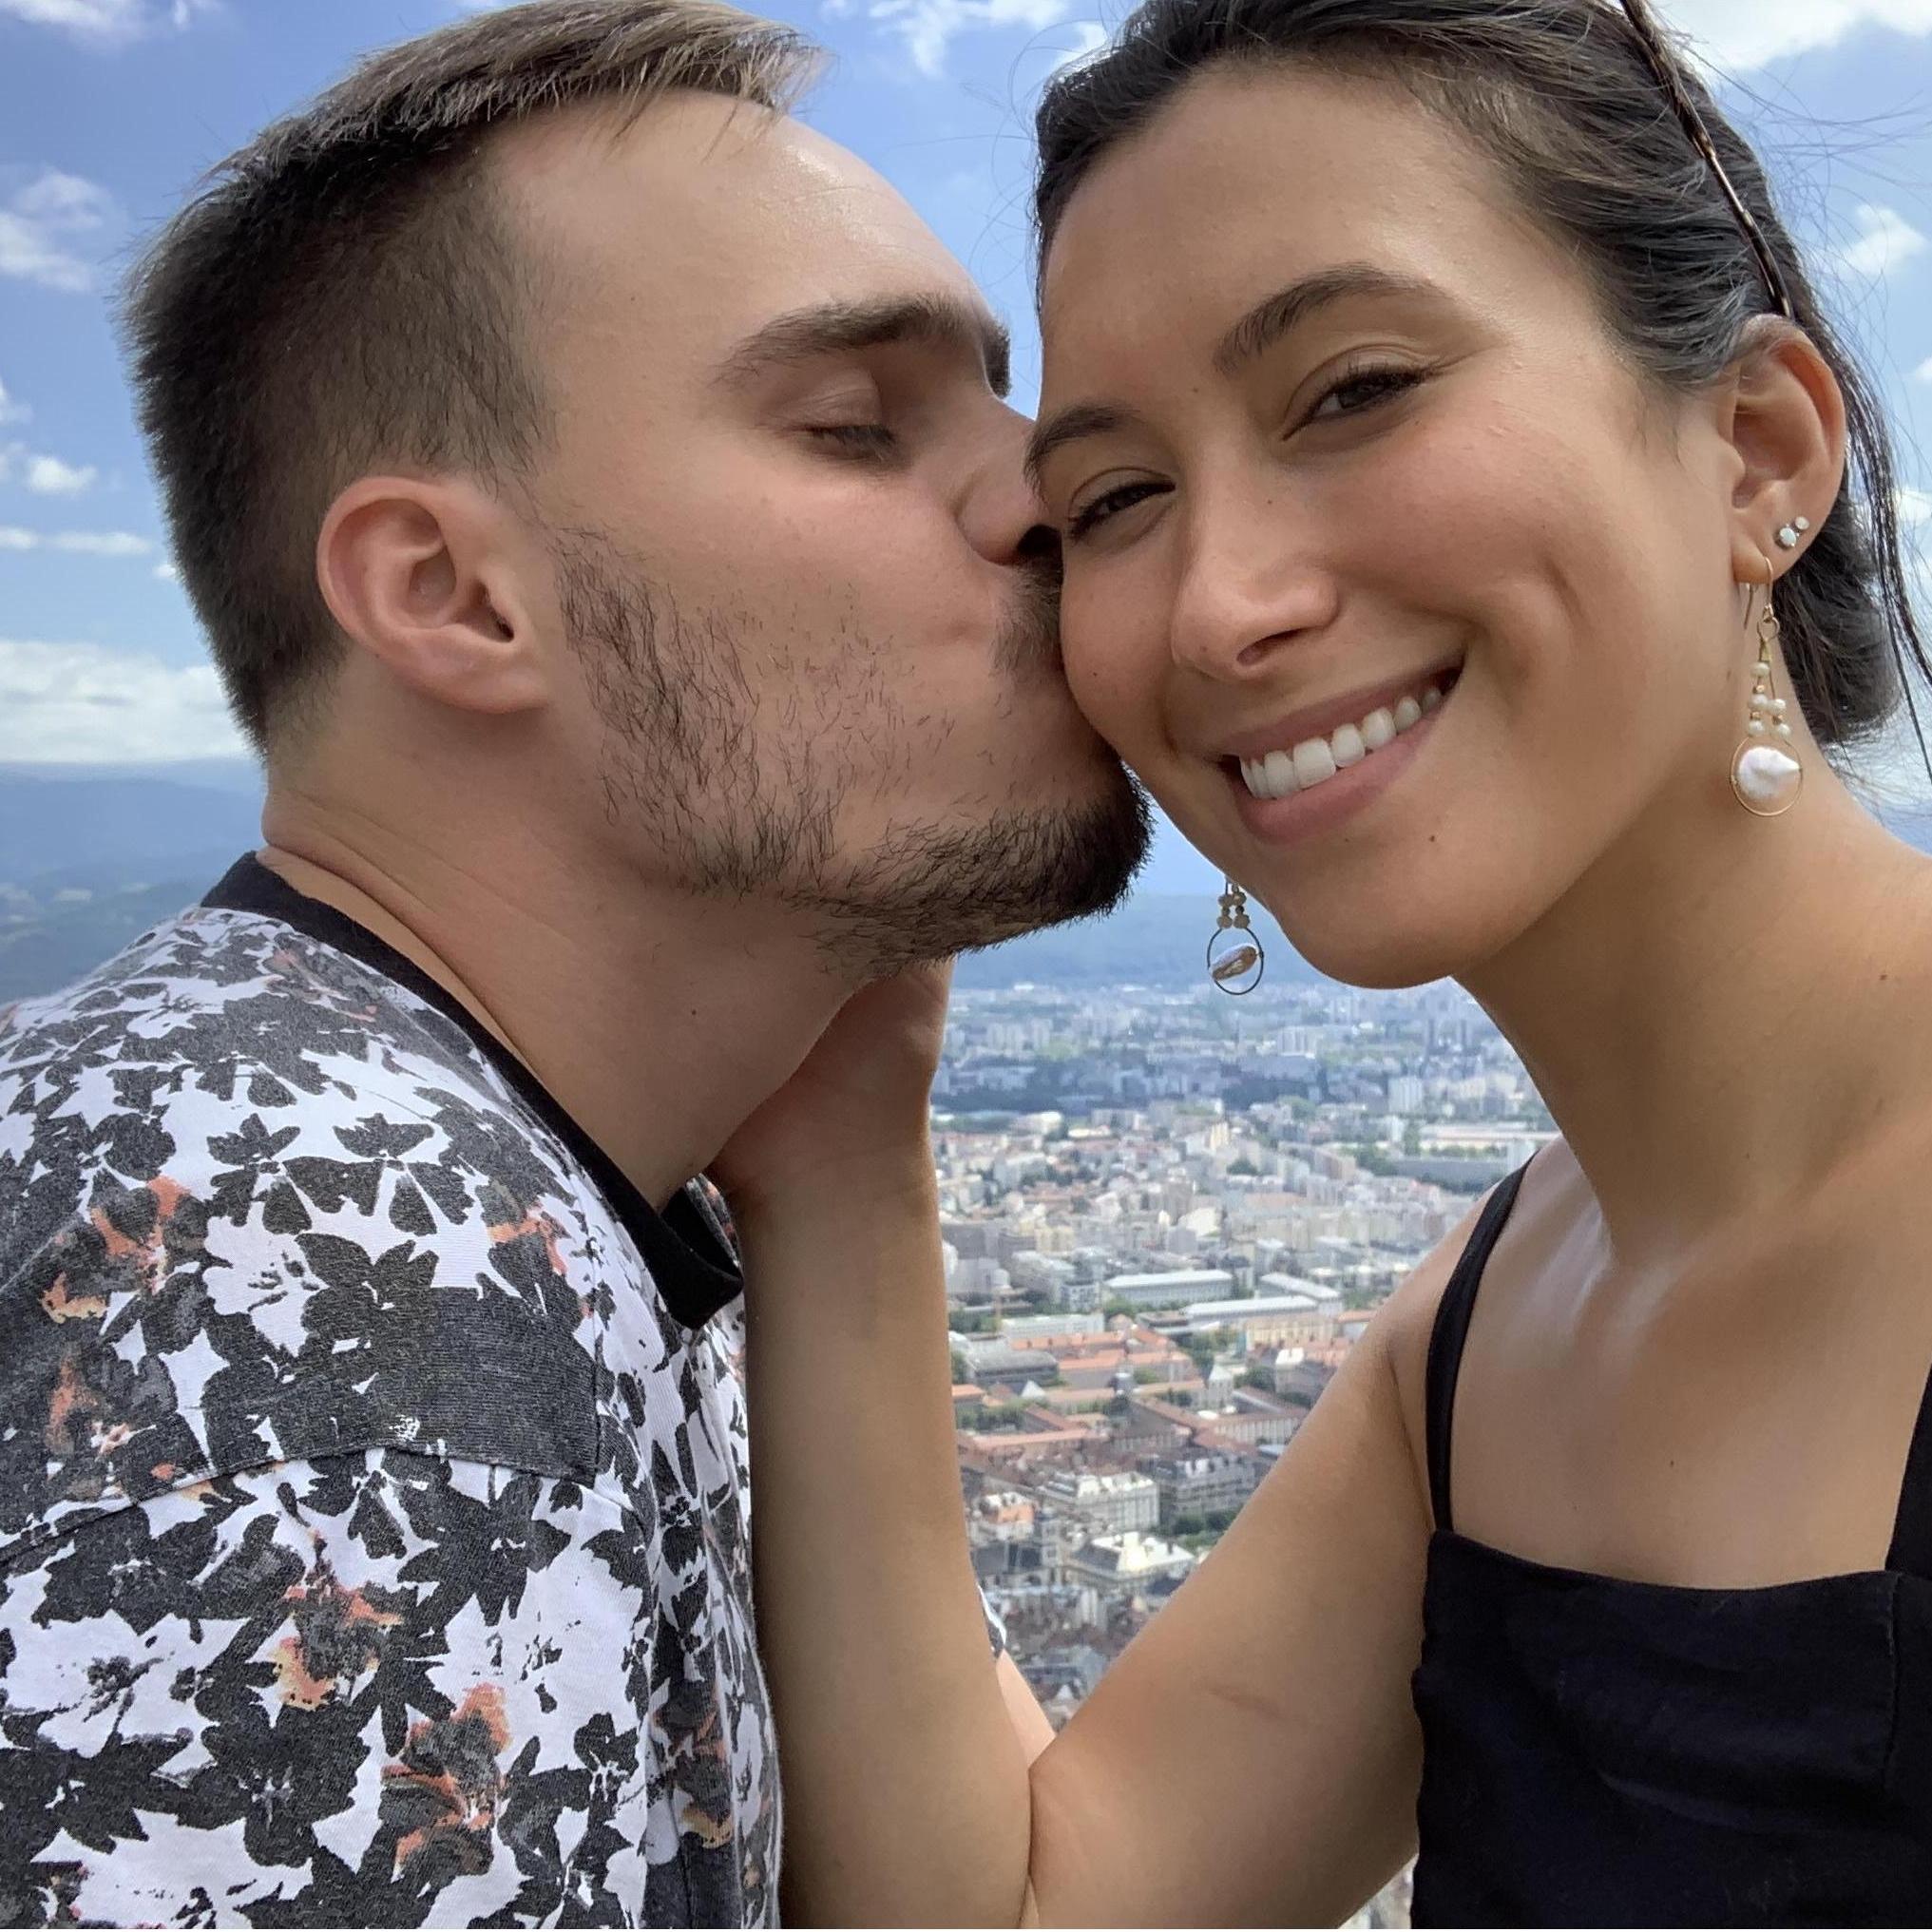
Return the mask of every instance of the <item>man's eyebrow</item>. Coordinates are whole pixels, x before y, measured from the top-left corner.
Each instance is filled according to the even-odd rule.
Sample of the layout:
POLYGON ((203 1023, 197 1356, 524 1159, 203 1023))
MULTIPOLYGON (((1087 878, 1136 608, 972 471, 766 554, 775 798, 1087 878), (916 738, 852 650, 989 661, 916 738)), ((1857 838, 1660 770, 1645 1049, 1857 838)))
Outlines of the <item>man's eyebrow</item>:
MULTIPOLYGON (((1344 265, 1312 274, 1265 297, 1246 313, 1223 336, 1213 356, 1215 368, 1224 375, 1233 375, 1243 363, 1259 354, 1311 314, 1346 298, 1367 296, 1429 296, 1440 293, 1430 282, 1364 263, 1344 265)), ((1048 456, 1070 443, 1131 428, 1138 419, 1122 406, 1103 401, 1074 404, 1041 422, 1030 437, 1025 458, 1025 473, 1036 493, 1042 493, 1042 472, 1048 456)))
POLYGON ((982 364, 990 389, 1004 397, 1010 384, 1010 341, 1007 330, 987 311, 974 302, 949 296, 922 294, 856 302, 832 301, 778 316, 739 343, 721 363, 717 379, 727 386, 742 386, 775 368, 825 356, 904 343, 922 343, 970 351, 982 364))
POLYGON ((1230 329, 1217 345, 1213 359, 1215 370, 1224 376, 1233 376, 1242 364, 1262 354, 1310 315, 1348 298, 1378 296, 1428 296, 1440 294, 1434 285, 1419 277, 1398 274, 1364 262, 1325 269, 1286 286, 1259 301, 1230 329))

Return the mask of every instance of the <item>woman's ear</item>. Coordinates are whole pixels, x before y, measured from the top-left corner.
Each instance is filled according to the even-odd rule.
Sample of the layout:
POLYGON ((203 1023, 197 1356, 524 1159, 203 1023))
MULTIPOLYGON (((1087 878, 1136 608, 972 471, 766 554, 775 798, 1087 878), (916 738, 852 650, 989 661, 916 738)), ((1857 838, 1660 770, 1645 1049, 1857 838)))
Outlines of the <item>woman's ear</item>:
POLYGON ((1718 428, 1733 450, 1735 462, 1731 527, 1733 576, 1738 583, 1765 582, 1765 558, 1769 557, 1777 576, 1801 555, 1808 534, 1821 526, 1837 504, 1845 476, 1846 441, 1846 407, 1836 376, 1807 335, 1787 323, 1760 323, 1719 392, 1718 428), (1797 544, 1782 542, 1779 532, 1796 533, 1797 544))
POLYGON ((335 499, 319 533, 316 555, 317 584, 333 617, 346 635, 415 693, 454 709, 499 715, 540 706, 547 698, 545 656, 538 647, 513 529, 497 501, 467 480, 373 475, 359 479, 335 499))

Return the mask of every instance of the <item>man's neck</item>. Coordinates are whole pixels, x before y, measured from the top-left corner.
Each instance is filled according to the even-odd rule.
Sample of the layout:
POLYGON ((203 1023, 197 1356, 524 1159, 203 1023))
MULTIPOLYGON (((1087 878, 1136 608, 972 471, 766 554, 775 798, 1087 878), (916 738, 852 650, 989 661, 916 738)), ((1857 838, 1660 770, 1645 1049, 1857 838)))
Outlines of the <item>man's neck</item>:
POLYGON ((600 876, 552 859, 502 870, 456 863, 433 849, 367 820, 349 825, 271 790, 261 861, 291 887, 354 920, 436 982, 528 1068, 653 1205, 661 1208, 683 1183, 705 1167, 736 1128, 795 1070, 851 989, 829 971, 814 938, 796 922, 746 901, 721 909, 689 894, 600 876))

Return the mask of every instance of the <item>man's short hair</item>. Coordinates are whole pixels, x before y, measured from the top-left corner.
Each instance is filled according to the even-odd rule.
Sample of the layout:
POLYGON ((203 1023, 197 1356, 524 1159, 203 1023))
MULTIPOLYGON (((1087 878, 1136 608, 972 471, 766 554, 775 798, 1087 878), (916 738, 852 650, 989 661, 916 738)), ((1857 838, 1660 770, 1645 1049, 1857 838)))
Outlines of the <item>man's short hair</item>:
POLYGON ((334 664, 342 643, 315 582, 314 544, 329 504, 357 475, 393 465, 514 476, 542 447, 552 426, 531 323, 541 277, 494 195, 482 160, 493 133, 554 109, 594 101, 628 121, 672 88, 697 90, 783 111, 813 71, 817 53, 799 33, 713 0, 538 0, 473 17, 368 58, 337 86, 227 159, 153 242, 129 281, 125 316, 140 412, 165 497, 177 558, 239 722, 262 748, 334 664))

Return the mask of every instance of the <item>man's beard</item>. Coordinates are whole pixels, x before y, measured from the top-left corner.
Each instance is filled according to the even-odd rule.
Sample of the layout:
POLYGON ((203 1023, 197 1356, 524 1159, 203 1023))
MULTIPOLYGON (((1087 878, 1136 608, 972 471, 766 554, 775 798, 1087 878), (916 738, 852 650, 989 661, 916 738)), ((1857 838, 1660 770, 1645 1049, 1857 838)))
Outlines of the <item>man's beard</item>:
MULTIPOLYGON (((889 794, 893 777, 876 723, 849 685, 819 697, 816 731, 801 719, 792 741, 766 746, 758 741, 756 698, 733 628, 716 612, 694 620, 648 583, 642 567, 599 532, 553 533, 564 619, 608 731, 601 780, 612 822, 644 828, 687 889, 709 897, 771 900, 813 921, 832 969, 855 979, 871 978, 1109 909, 1123 897, 1149 849, 1152 820, 1143 793, 1121 767, 1110 765, 1092 801, 1055 809, 993 811, 977 823, 947 825, 895 820, 862 851, 840 851, 834 834, 841 801, 861 786, 889 794)), ((1031 581, 1003 627, 995 658, 1015 709, 1058 670, 1057 616, 1050 583, 1031 581)), ((854 663, 863 668, 878 656, 869 640, 853 639, 854 663)))

